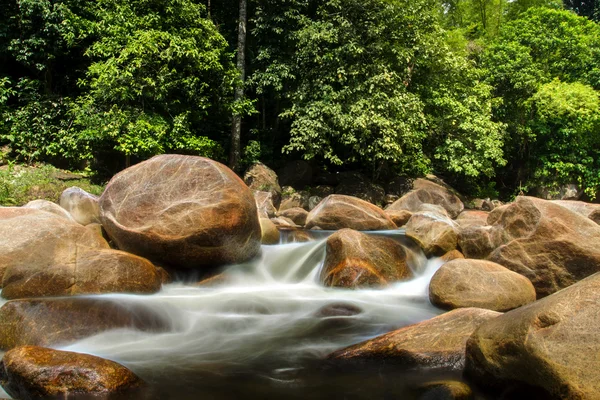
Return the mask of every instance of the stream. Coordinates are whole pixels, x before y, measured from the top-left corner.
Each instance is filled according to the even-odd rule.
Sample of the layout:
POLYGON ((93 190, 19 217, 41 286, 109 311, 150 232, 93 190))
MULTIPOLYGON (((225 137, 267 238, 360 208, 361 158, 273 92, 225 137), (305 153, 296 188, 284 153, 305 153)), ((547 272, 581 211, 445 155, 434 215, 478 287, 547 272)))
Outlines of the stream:
POLYGON ((421 250, 399 230, 381 233, 401 241, 409 250, 408 262, 416 277, 411 280, 394 284, 384 289, 353 290, 323 287, 318 281, 325 255, 326 232, 318 233, 322 238, 309 242, 263 246, 261 256, 251 262, 225 268, 226 281, 205 287, 179 281, 165 285, 159 293, 149 296, 114 294, 88 297, 112 301, 131 307, 142 304, 167 323, 170 328, 163 332, 144 332, 127 329, 111 330, 79 341, 60 349, 92 354, 122 363, 148 382, 150 387, 145 395, 149 399, 301 399, 338 399, 411 398, 411 390, 419 383, 441 378, 459 378, 445 373, 438 375, 421 371, 396 371, 390 367, 346 371, 324 365, 323 358, 330 352, 392 330, 439 315, 441 311, 431 305, 428 298, 428 283, 441 264, 439 259, 426 259, 421 250))

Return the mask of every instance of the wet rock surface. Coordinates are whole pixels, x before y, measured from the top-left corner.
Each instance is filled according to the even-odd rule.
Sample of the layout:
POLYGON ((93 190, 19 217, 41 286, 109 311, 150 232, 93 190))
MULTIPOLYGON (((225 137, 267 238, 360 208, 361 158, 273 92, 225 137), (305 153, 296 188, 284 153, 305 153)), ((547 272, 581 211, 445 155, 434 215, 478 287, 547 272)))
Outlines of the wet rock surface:
POLYGON ((75 297, 71 298, 14 300, 6 303, 0 308, 0 349, 5 350, 24 345, 51 346, 62 345, 115 328, 129 328, 146 331, 161 332, 169 329, 169 323, 151 311, 150 307, 141 304, 134 306, 127 306, 108 300, 75 297))
POLYGON ((536 388, 546 393, 543 398, 566 399, 591 399, 600 398, 600 362, 598 358, 600 351, 600 342, 597 338, 600 327, 600 309, 597 305, 600 300, 600 273, 594 275, 543 299, 509 312, 494 320, 487 321, 479 327, 468 341, 466 373, 480 385, 497 390, 505 390, 511 386, 536 388))
POLYGON ((143 386, 144 382, 132 372, 118 363, 86 354, 68 352, 33 346, 21 346, 6 352, 0 364, 0 383, 7 393, 18 399, 25 400, 35 400, 63 398, 70 394, 97 396, 107 396, 136 390, 143 386))
POLYGON ((447 310, 464 307, 474 307, 503 312, 531 303, 536 299, 535 289, 529 280, 523 276, 492 262, 480 260, 458 259, 446 263, 436 272, 431 280, 429 290, 429 298, 434 305, 447 310))
POLYGON ((378 230, 395 229, 396 225, 392 221, 379 207, 360 199, 354 197, 342 195, 331 195, 322 200, 318 206, 309 213, 306 220, 306 228, 309 229, 316 226, 326 230, 334 230, 348 228, 358 230, 378 230))
POLYGON ((405 280, 414 276, 408 264, 408 250, 394 239, 382 237, 370 236, 363 233, 348 229, 343 229, 330 236, 327 241, 326 256, 321 275, 321 279, 326 286, 331 286, 348 288, 375 287, 385 286, 393 282, 405 280))
POLYGON ((473 308, 464 308, 449 312, 426 321, 405 327, 335 352, 330 354, 328 358, 331 362, 348 363, 361 363, 378 362, 384 364, 401 365, 408 368, 436 368, 456 370, 463 370, 465 361, 465 347, 467 340, 476 328, 486 321, 497 317, 502 314, 493 311, 473 308))
POLYGON ((109 183, 100 199, 101 217, 104 228, 121 249, 143 256, 157 263, 194 269, 221 264, 243 262, 256 256, 260 249, 261 233, 255 201, 251 191, 233 172, 220 163, 201 157, 174 155, 161 155, 140 163, 117 174, 109 183))

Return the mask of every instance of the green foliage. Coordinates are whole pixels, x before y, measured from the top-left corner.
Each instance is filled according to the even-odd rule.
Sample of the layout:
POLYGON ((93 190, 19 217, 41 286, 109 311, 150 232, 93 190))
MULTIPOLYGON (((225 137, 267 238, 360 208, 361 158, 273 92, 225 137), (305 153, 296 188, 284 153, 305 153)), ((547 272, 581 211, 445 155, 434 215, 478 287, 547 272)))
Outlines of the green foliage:
POLYGON ((526 102, 532 117, 529 126, 536 138, 535 157, 537 164, 533 172, 535 180, 543 184, 554 183, 568 183, 577 182, 593 199, 600 188, 600 93, 589 86, 579 83, 564 83, 557 79, 540 87, 538 92, 526 102))
MULTIPOLYGON (((488 81, 494 88, 495 95, 504 99, 495 109, 496 118, 506 124, 508 133, 505 149, 508 159, 508 166, 502 173, 504 182, 527 182, 544 174, 538 165, 552 165, 566 172, 557 177, 558 183, 568 183, 568 179, 575 179, 573 163, 579 156, 573 145, 562 150, 550 150, 554 145, 544 142, 540 143, 539 128, 548 129, 547 121, 540 112, 552 103, 547 100, 542 101, 541 93, 547 93, 548 88, 561 89, 567 93, 582 92, 566 84, 579 82, 594 90, 600 89, 600 26, 571 12, 544 8, 529 9, 520 18, 505 25, 499 37, 482 55, 483 64, 488 70, 488 81), (565 166, 559 166, 557 157, 548 158, 551 153, 564 157, 565 166), (543 86, 552 83, 556 78, 565 83, 558 86, 543 86)), ((591 166, 597 161, 586 159, 579 160, 591 166)), ((557 137, 550 139, 557 143, 563 141, 557 137)), ((557 135, 561 130, 553 129, 557 135)))
POLYGON ((66 181, 61 180, 57 177, 65 173, 49 165, 43 165, 28 167, 23 167, 10 164, 0 168, 0 206, 21 206, 32 200, 41 199, 52 201, 58 201, 61 193, 67 188, 73 186, 77 186, 85 190, 90 193, 98 195, 102 193, 104 187, 93 184, 87 178, 83 177, 66 181))

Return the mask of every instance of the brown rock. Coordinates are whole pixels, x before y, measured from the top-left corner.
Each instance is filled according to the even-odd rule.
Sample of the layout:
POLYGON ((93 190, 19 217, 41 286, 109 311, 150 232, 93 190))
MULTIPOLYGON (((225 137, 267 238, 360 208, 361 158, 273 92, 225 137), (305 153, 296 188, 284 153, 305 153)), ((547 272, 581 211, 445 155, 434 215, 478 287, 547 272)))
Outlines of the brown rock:
POLYGON ((153 264, 143 258, 121 251, 109 249, 97 249, 75 248, 58 256, 52 257, 46 265, 22 263, 14 264, 7 268, 4 274, 2 296, 7 299, 48 296, 66 296, 83 294, 120 293, 154 293, 160 290, 162 277, 153 264))
POLYGON ((560 205, 568 209, 581 215, 586 217, 590 217, 590 215, 596 211, 600 211, 600 204, 589 203, 581 201, 565 200, 553 200, 552 203, 560 205))
POLYGON ((488 221, 499 225, 508 241, 488 256, 488 260, 498 263, 529 278, 533 283, 539 299, 570 285, 600 270, 600 248, 597 244, 600 240, 600 227, 590 219, 552 202, 528 197, 519 197, 515 203, 495 209, 489 216, 488 221))
POLYGON ((328 237, 326 248, 326 256, 321 275, 321 279, 326 286, 353 288, 379 286, 384 286, 390 283, 411 278, 413 274, 407 262, 408 255, 407 250, 400 243, 393 239, 379 236, 372 236, 349 229, 343 229, 328 237))
POLYGON ((449 312, 428 320, 396 330, 369 340, 335 352, 329 355, 327 359, 346 362, 367 362, 371 361, 394 364, 411 368, 439 368, 457 370, 463 370, 465 358, 465 345, 469 337, 477 327, 486 321, 495 318, 501 314, 493 311, 473 308, 464 308, 449 312))
POLYGON ((302 208, 308 211, 309 207, 309 203, 310 193, 307 191, 300 191, 296 192, 293 188, 289 187, 284 187, 284 191, 282 195, 282 200, 279 209, 280 212, 288 209, 295 208, 302 208))
POLYGON ((464 259, 465 257, 460 251, 456 250, 452 250, 440 257, 442 261, 447 262, 457 259, 464 259))
POLYGON ((279 184, 277 174, 264 164, 260 162, 249 167, 244 176, 244 181, 249 188, 254 191, 270 192, 275 209, 280 206, 282 190, 279 184))
POLYGON ((536 302, 509 312, 498 318, 482 324, 469 339, 467 346, 467 354, 466 373, 481 385, 504 389, 512 385, 525 385, 546 391, 544 398, 567 399, 600 399, 600 342, 597 337, 600 326, 600 309, 597 305, 600 301, 600 274, 595 274, 563 290, 536 302))
POLYGON ((60 264, 81 249, 100 249, 109 247, 107 242, 100 236, 80 225, 55 214, 30 208, 16 208, 6 207, 0 209, 0 260, 0 279, 4 277, 6 269, 22 266, 44 270, 53 265, 60 264))
POLYGON ((451 218, 455 218, 464 210, 464 205, 460 199, 453 193, 449 189, 437 184, 424 179, 418 179, 413 182, 413 190, 402 197, 387 208, 386 210, 405 210, 413 212, 418 212, 421 206, 426 203, 440 205, 446 210, 451 218))
POLYGON ((410 219, 413 214, 412 212, 404 210, 391 210, 387 209, 383 211, 385 212, 385 214, 394 222, 397 227, 403 227, 410 219))
POLYGON ((473 398, 473 393, 471 388, 464 382, 447 380, 449 381, 438 381, 430 382, 421 386, 418 391, 420 394, 417 400, 469 400, 473 398))
POLYGON ((290 219, 282 216, 280 217, 272 218, 270 219, 276 227, 287 228, 298 228, 298 226, 290 219))
POLYGON ((279 231, 277 227, 270 219, 266 218, 260 218, 260 223, 262 235, 261 239, 261 243, 265 245, 269 245, 278 244, 280 240, 280 235, 279 231))
POLYGON ((466 211, 461 212, 461 214, 456 218, 456 222, 463 228, 471 226, 487 226, 487 220, 489 213, 485 211, 466 210, 466 211))
POLYGON ((0 350, 7 350, 17 346, 26 345, 52 346, 63 345, 108 330, 119 328, 133 328, 146 331, 164 331, 169 329, 169 324, 153 313, 150 308, 140 304, 132 304, 122 305, 116 302, 107 300, 75 297, 71 298, 14 300, 6 303, 0 308, 0 350))
POLYGON ((423 250, 427 256, 440 256, 452 250, 456 249, 458 237, 458 227, 456 223, 445 216, 427 212, 419 212, 412 215, 406 226, 406 235, 415 241, 423 250))
POLYGON ((490 199, 486 199, 477 198, 472 200, 471 204, 473 209, 478 210, 487 211, 491 211, 496 207, 490 199))
POLYGON ((271 218, 275 217, 276 213, 276 208, 273 203, 272 193, 268 192, 260 191, 253 191, 254 196, 257 208, 259 217, 262 218, 271 218))
POLYGON ((293 229, 291 230, 285 230, 281 232, 284 243, 301 243, 308 242, 314 240, 314 237, 312 236, 310 231, 293 229))
POLYGON ((71 222, 75 222, 75 221, 69 212, 57 204, 47 200, 33 200, 22 207, 29 208, 49 212, 64 218, 71 222))
POLYGON ((187 268, 197 268, 222 264, 244 262, 259 254, 261 233, 255 201, 250 189, 226 166, 206 158, 180 155, 160 155, 122 171, 110 181, 100 199, 101 217, 103 226, 119 248, 148 258, 158 263, 187 268))
POLYGON ((8 394, 21 400, 57 398, 65 398, 70 394, 105 396, 132 391, 139 388, 144 384, 142 380, 126 368, 115 362, 90 355, 56 350, 33 346, 23 346, 11 350, 6 353, 0 364, 0 382, 8 394))
POLYGON ((87 225, 91 223, 100 223, 100 212, 98 202, 98 197, 85 191, 82 189, 76 186, 65 189, 62 193, 60 197, 59 203, 61 207, 69 212, 75 221, 83 225, 87 225))
POLYGON ((435 273, 431 280, 429 290, 429 298, 434 305, 447 310, 466 307, 474 307, 503 312, 516 308, 535 301, 536 297, 535 289, 529 280, 523 276, 492 262, 480 260, 458 259, 446 263, 435 273))
POLYGON ((483 259, 487 257, 497 248, 502 245, 508 240, 505 236, 505 234, 500 226, 482 226, 472 225, 460 229, 458 239, 458 246, 462 251, 466 258, 479 259, 483 259))
POLYGON ((309 212, 302 208, 298 207, 291 208, 281 211, 276 215, 279 217, 283 217, 291 219, 296 225, 303 226, 305 225, 307 216, 309 212))
POLYGON ((396 225, 392 221, 379 207, 360 199, 348 196, 340 195, 331 195, 326 198, 314 209, 308 214, 306 222, 306 228, 310 229, 315 226, 319 226, 321 229, 332 230, 347 228, 358 230, 378 230, 395 229, 396 225))

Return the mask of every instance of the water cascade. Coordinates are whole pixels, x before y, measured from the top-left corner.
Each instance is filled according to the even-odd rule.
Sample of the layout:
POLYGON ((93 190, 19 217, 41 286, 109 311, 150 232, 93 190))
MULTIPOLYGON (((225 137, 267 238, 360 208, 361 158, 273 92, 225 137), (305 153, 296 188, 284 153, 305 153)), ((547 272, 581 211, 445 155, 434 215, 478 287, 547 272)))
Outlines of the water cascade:
MULTIPOLYGON (((142 304, 168 323, 169 329, 165 332, 143 332, 126 329, 112 330, 82 340, 61 349, 93 354, 122 363, 154 386, 151 398, 158 393, 167 398, 179 399, 198 398, 200 391, 208 398, 319 398, 335 395, 334 386, 349 386, 365 378, 364 370, 359 377, 352 375, 328 374, 319 367, 324 356, 333 351, 399 327, 430 318, 441 313, 428 301, 427 288, 431 277, 442 263, 436 259, 427 260, 419 248, 403 235, 402 230, 392 234, 410 249, 409 264, 416 277, 409 281, 399 282, 385 289, 351 290, 325 287, 318 281, 325 254, 325 238, 309 242, 263 246, 261 256, 252 262, 226 267, 224 280, 206 287, 178 282, 166 285, 159 293, 151 296, 116 294, 95 297, 131 306, 142 304), (346 376, 344 382, 331 385, 332 381, 339 380, 346 376)), ((370 398, 374 393, 361 384, 347 398, 370 398)), ((382 386, 373 381, 374 388, 382 386)))

